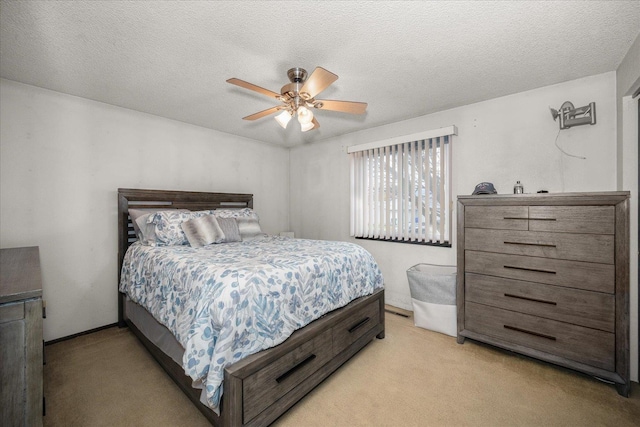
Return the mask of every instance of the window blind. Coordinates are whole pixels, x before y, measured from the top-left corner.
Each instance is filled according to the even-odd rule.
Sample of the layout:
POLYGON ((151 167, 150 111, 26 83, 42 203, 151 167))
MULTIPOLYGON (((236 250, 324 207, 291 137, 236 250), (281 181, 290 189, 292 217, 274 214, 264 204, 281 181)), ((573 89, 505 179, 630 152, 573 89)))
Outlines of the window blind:
POLYGON ((363 145, 349 148, 351 177, 351 235, 360 238, 443 245, 450 246, 451 238, 452 207, 451 186, 451 147, 452 137, 456 132, 455 125, 437 132, 431 131, 425 134, 436 136, 411 139, 398 143, 396 138, 388 145, 377 143, 363 145))

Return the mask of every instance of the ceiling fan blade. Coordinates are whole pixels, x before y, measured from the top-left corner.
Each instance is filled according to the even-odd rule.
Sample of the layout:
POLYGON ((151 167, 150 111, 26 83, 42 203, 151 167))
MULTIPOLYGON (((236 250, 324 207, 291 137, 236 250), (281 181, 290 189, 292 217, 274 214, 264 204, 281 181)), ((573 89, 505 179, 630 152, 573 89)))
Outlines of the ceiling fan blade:
POLYGON ((312 129, 316 129, 320 127, 320 125, 316 118, 314 117, 312 121, 313 125, 314 123, 314 128, 312 129))
POLYGON ((338 79, 338 76, 321 67, 316 67, 312 74, 307 78, 299 92, 301 93, 305 92, 309 94, 310 98, 314 98, 314 97, 325 89, 338 79))
POLYGON ((272 91, 253 84, 247 82, 236 78, 231 78, 225 81, 229 82, 228 83, 236 85, 240 87, 254 91, 270 97, 278 99, 281 95, 278 93, 272 91))
POLYGON ((245 117, 242 119, 247 120, 255 120, 276 112, 280 110, 281 108, 280 106, 276 106, 253 114, 245 117))
POLYGON ((346 113, 357 114, 363 114, 366 112, 367 104, 368 103, 347 101, 329 100, 318 100, 316 101, 322 103, 322 107, 319 109, 326 110, 337 111, 346 113))

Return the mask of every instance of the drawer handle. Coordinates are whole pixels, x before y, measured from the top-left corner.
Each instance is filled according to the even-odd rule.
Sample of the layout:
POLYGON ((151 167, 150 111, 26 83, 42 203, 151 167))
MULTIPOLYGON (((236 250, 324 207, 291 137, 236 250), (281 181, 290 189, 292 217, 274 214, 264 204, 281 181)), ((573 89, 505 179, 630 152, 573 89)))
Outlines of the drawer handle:
POLYGON ((531 246, 550 247, 555 248, 558 247, 554 244, 533 243, 516 242, 506 241, 505 241, 504 244, 521 245, 531 246))
POLYGON ((292 375, 297 371, 312 361, 316 358, 316 354, 312 354, 308 356, 308 357, 301 361, 286 372, 279 376, 276 380, 279 383, 285 381, 288 377, 292 375))
POLYGON ((350 328, 348 330, 349 333, 352 333, 362 326, 370 320, 370 317, 367 317, 365 318, 350 328))
POLYGON ((549 270, 537 269, 521 267, 505 265, 503 267, 508 269, 512 269, 528 271, 545 273, 552 274, 556 274, 556 272, 554 271, 549 270))
POLYGON ((530 220, 543 221, 557 221, 557 219, 555 218, 529 218, 530 220))
POLYGON ((503 217, 504 220, 528 220, 528 218, 514 217, 503 217))
POLYGON ((514 298, 521 299, 529 301, 537 302, 547 304, 553 305, 557 305, 557 303, 556 302, 538 299, 522 296, 512 294, 504 293, 504 296, 514 298))
POLYGON ((523 329, 507 325, 503 325, 504 328, 532 335, 537 336, 551 340, 556 341, 556 337, 549 335, 523 329))

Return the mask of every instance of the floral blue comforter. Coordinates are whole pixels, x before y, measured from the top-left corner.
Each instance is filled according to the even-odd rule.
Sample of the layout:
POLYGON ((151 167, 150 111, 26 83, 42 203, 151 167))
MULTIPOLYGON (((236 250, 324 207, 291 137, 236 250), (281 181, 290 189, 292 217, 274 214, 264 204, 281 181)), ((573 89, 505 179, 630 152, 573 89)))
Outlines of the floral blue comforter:
POLYGON ((383 286, 382 275, 371 254, 358 245, 345 242, 319 241, 268 236, 258 240, 210 245, 197 249, 187 246, 149 247, 136 242, 128 249, 123 262, 120 287, 132 300, 147 309, 155 318, 172 332, 185 350, 182 363, 187 374, 204 385, 209 406, 217 412, 222 392, 224 367, 249 355, 280 344, 295 331, 330 311, 343 306, 358 297, 370 294, 383 286))

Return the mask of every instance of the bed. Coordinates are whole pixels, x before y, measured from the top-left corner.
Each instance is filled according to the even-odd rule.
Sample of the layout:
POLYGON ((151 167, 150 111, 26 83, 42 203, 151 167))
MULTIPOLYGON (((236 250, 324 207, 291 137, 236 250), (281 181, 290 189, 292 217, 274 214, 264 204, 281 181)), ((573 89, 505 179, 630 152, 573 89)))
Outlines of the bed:
MULTIPOLYGON (((304 316, 298 316, 291 334, 285 321, 280 337, 264 338, 266 349, 258 351, 254 348, 228 351, 231 344, 224 345, 224 338, 230 334, 220 330, 209 346, 198 349, 185 336, 195 335, 178 332, 173 307, 155 317, 150 313, 156 309, 157 299, 171 301, 176 289, 156 291, 156 297, 144 299, 135 287, 121 289, 121 276, 139 277, 152 269, 149 265, 141 266, 133 263, 132 259, 148 262, 156 258, 166 265, 173 264, 175 271, 184 272, 189 268, 200 272, 209 267, 191 267, 192 259, 177 267, 172 257, 188 252, 197 258, 207 251, 221 251, 213 255, 217 263, 239 263, 243 265, 265 258, 269 265, 279 267, 270 272, 269 283, 281 283, 280 277, 292 278, 292 270, 288 270, 288 252, 295 259, 297 252, 326 250, 348 252, 358 247, 347 243, 311 241, 262 235, 251 242, 227 243, 194 250, 188 246, 173 248, 150 248, 139 244, 128 209, 183 209, 191 211, 253 209, 252 194, 190 192, 154 190, 118 189, 119 248, 118 253, 118 318, 120 327, 128 326, 171 377, 212 424, 219 426, 257 426, 270 424, 376 337, 384 339, 384 291, 381 284, 369 290, 351 284, 329 303, 316 303, 325 311, 309 314, 308 305, 304 316), (207 376, 196 381, 189 355, 210 355, 208 374, 217 372, 217 377, 207 376), (220 347, 227 352, 219 354, 220 347), (344 294, 352 295, 345 300, 344 294)), ((190 307, 189 313, 205 312, 218 319, 217 307, 224 307, 223 298, 216 299, 215 303, 203 298, 197 298, 198 308, 190 307)), ((230 301, 237 303, 233 319, 236 324, 251 323, 239 314, 246 304, 236 293, 230 301)), ((296 293, 294 289, 302 288, 293 276, 292 286, 274 289, 277 297, 296 293)), ((324 262, 316 262, 314 275, 323 276, 336 273, 328 267, 323 271, 324 262)), ((355 258, 349 262, 362 268, 363 262, 355 258)), ((234 345, 241 340, 235 331, 234 345)), ((315 261, 323 256, 312 252, 315 261)), ((264 302, 268 310, 270 302, 267 297, 264 302)), ((149 276, 137 284, 150 281, 149 276)), ((274 323, 263 319, 263 323, 269 325, 274 323)), ((332 291, 322 290, 333 296, 332 291)), ((197 372, 198 362, 193 367, 197 372)))

